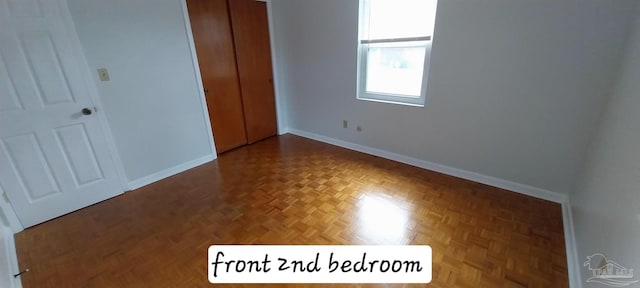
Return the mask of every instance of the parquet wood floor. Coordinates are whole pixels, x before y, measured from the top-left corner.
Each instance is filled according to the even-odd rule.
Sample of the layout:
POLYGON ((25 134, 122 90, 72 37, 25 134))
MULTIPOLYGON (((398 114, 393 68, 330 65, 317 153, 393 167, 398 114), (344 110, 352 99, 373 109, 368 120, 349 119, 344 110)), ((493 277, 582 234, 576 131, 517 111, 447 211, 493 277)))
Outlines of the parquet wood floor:
MULTIPOLYGON (((213 287, 207 280, 206 252, 210 244, 429 244, 433 250, 433 282, 426 287, 567 287, 567 271, 560 205, 488 186, 429 171, 291 135, 283 135, 223 154, 217 160, 161 181, 28 229, 15 235, 20 267, 31 269, 22 278, 24 288, 47 287, 213 287)), ((370 287, 396 287, 392 285, 359 285, 370 287)))

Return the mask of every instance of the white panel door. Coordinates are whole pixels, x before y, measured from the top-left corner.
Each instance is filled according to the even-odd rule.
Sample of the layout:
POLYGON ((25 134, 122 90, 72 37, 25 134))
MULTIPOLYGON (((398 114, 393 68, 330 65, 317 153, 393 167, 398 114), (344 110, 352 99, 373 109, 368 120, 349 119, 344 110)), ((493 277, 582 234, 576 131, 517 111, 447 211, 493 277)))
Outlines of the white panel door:
POLYGON ((7 195, 24 227, 28 227, 109 198, 122 193, 116 169, 99 122, 89 92, 91 83, 86 75, 77 41, 68 25, 70 17, 64 0, 0 0, 0 185, 7 195), (91 108, 83 114, 83 108, 91 108))

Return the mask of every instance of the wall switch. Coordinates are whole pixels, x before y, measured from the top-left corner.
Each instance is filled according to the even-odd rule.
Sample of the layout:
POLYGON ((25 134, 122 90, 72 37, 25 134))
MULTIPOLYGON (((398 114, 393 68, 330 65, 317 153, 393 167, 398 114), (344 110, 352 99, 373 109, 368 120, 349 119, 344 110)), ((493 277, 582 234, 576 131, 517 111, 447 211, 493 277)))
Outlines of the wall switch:
POLYGON ((347 120, 343 120, 343 128, 348 128, 348 121, 347 120))
POLYGON ((99 76, 100 80, 103 81, 110 81, 110 77, 107 69, 105 68, 99 68, 101 69, 97 69, 99 76))

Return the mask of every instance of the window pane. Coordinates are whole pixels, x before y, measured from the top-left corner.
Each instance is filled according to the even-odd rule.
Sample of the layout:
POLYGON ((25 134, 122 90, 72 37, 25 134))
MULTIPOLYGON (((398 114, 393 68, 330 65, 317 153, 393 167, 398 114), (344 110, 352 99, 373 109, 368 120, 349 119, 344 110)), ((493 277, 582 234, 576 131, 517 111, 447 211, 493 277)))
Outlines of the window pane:
POLYGON ((421 93, 423 74, 423 69, 426 49, 423 45, 416 47, 369 47, 367 56, 366 91, 372 93, 391 94, 415 98, 419 98, 421 93))
POLYGON ((368 28, 365 32, 364 39, 384 39, 428 36, 432 35, 435 15, 436 4, 436 0, 368 0, 369 18, 366 24, 368 28))

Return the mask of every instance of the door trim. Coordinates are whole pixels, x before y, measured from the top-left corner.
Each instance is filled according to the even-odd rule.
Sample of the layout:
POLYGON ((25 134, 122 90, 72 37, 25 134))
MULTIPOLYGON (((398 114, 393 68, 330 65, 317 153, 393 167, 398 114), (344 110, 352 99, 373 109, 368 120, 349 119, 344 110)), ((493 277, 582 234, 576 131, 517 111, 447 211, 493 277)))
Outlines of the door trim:
POLYGON ((286 107, 286 100, 280 92, 279 86, 280 86, 278 71, 278 65, 276 49, 275 34, 272 0, 261 0, 261 2, 266 2, 267 8, 268 23, 272 63, 273 84, 276 108, 277 130, 278 135, 282 135, 289 132, 288 117, 285 107, 286 107))
POLYGON ((209 112, 207 107, 206 99, 204 91, 201 73, 200 74, 199 64, 195 48, 195 44, 191 27, 190 22, 186 0, 182 0, 180 1, 184 24, 188 40, 188 44, 192 60, 193 69, 195 74, 196 82, 198 86, 198 92, 200 96, 202 112, 205 123, 207 130, 210 146, 211 152, 213 156, 212 160, 217 159, 217 154, 213 132, 211 125, 209 112))
POLYGON ((19 220, 16 213, 8 199, 8 195, 5 192, 1 186, 0 188, 0 213, 3 213, 0 216, 4 216, 4 220, 6 220, 7 224, 11 229, 14 234, 20 232, 24 230, 24 228, 22 224, 19 220))

